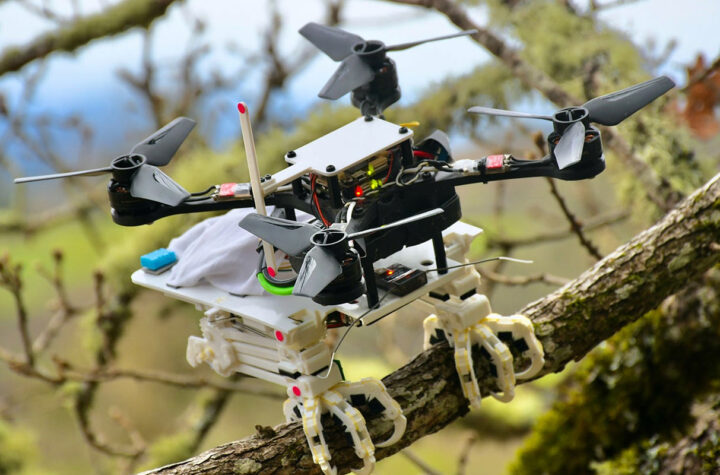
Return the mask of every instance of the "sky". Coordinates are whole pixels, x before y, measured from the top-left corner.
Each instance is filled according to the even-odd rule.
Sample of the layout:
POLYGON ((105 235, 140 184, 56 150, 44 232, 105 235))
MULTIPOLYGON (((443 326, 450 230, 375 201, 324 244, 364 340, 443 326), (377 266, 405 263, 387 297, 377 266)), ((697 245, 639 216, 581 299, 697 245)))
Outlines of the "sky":
MULTIPOLYGON (((117 77, 116 71, 121 67, 134 71, 139 69, 141 34, 137 30, 115 38, 94 42, 76 55, 56 54, 49 59, 46 72, 33 105, 33 112, 66 115, 76 113, 84 117, 99 133, 96 142, 107 148, 97 152, 107 153, 109 158, 121 153, 128 140, 141 138, 147 131, 148 123, 141 111, 129 109, 125 104, 135 96, 117 77)), ((717 20, 720 16, 720 0, 641 0, 607 10, 600 15, 604 21, 624 31, 636 42, 642 44, 653 39, 661 46, 674 37, 678 45, 661 72, 683 83, 683 65, 692 61, 699 51, 713 59, 720 51, 720 34, 717 29, 717 20)), ((267 2, 252 0, 223 1, 219 0, 188 0, 170 8, 169 16, 157 24, 154 58, 165 64, 182 55, 188 41, 186 16, 189 12, 206 20, 209 25, 206 38, 216 46, 234 42, 245 50, 256 50, 269 17, 267 2)), ((456 28, 443 16, 408 7, 370 0, 348 0, 343 27, 368 39, 379 39, 389 44, 456 32, 456 28)), ((469 39, 461 38, 424 45, 392 55, 398 66, 404 102, 411 102, 430 84, 448 76, 466 73, 490 56, 469 39)), ((274 110, 296 115, 319 101, 316 94, 338 65, 320 53, 289 85, 274 106, 274 110)), ((11 2, 0 5, 0 49, 12 44, 22 44, 54 26, 11 2)), ((295 32, 308 21, 320 21, 323 13, 321 1, 278 0, 283 16, 284 27, 279 48, 286 55, 291 55, 306 41, 295 32)), ((218 132, 221 137, 236 133, 235 115, 232 105, 238 100, 245 100, 251 107, 258 91, 252 86, 259 72, 248 67, 243 85, 219 101, 227 101, 230 129, 218 132)), ((209 70, 212 65, 223 70, 238 68, 236 58, 217 48, 218 52, 203 65, 209 70)), ((0 89, 13 103, 20 90, 19 74, 12 74, 0 81, 0 89)), ((83 12, 93 12, 108 2, 100 0, 78 0, 83 12)), ((482 8, 472 9, 472 16, 482 25, 487 24, 482 8)), ((72 1, 50 3, 68 7, 72 1)), ((546 108, 547 104, 537 104, 533 107, 546 108)), ((349 95, 340 100, 349 103, 349 95)), ((32 64, 22 74, 33 70, 32 64)), ((577 5, 587 0, 576 0, 577 5)))

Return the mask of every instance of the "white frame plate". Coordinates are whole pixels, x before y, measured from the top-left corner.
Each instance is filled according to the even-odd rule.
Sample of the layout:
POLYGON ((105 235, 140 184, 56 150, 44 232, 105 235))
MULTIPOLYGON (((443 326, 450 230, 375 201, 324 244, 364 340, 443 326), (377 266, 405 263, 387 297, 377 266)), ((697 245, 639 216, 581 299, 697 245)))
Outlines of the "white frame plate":
MULTIPOLYGON (((191 287, 173 288, 166 284, 169 273, 157 275, 146 273, 141 269, 134 272, 130 278, 135 284, 159 291, 171 297, 206 307, 215 307, 242 317, 257 321, 280 331, 288 332, 297 326, 297 322, 289 317, 304 309, 327 314, 336 310, 356 319, 362 317, 363 321, 373 321, 402 307, 450 281, 458 274, 463 273, 463 268, 455 268, 442 275, 432 271, 427 273, 427 284, 405 296, 385 295, 386 292, 379 289, 380 307, 369 312, 365 296, 361 297, 357 303, 323 306, 316 303, 307 297, 274 295, 270 294, 258 296, 238 296, 230 294, 208 283, 202 283, 191 287)), ((414 269, 435 268, 434 255, 431 240, 415 246, 407 247, 384 259, 375 262, 375 268, 384 267, 394 263, 400 263, 414 269), (422 261, 433 260, 430 266, 423 266, 422 261)), ((444 231, 443 234, 455 233, 469 236, 473 239, 482 233, 481 229, 466 223, 457 222, 444 231)), ((448 259, 448 266, 458 265, 456 261, 448 259)))

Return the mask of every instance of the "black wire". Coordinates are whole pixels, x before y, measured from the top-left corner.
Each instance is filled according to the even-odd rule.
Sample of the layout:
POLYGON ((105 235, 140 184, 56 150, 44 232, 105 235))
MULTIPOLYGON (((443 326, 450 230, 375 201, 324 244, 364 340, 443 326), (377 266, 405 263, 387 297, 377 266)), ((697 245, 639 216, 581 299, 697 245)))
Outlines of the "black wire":
MULTIPOLYGON (((261 272, 266 279, 273 285, 281 287, 289 287, 293 285, 296 281, 296 276, 286 280, 279 280, 272 277, 269 273, 267 269, 267 264, 265 260, 265 254, 263 246, 261 246, 258 251, 259 253, 258 272, 261 272)), ((279 270, 277 268, 275 273, 279 274, 279 270)))
POLYGON ((190 202, 197 202, 211 199, 211 196, 195 196, 191 195, 191 197, 189 197, 183 201, 183 203, 190 202))
POLYGON ((216 185, 212 185, 205 190, 201 192, 197 192, 191 193, 191 196, 201 196, 206 194, 216 189, 216 185))

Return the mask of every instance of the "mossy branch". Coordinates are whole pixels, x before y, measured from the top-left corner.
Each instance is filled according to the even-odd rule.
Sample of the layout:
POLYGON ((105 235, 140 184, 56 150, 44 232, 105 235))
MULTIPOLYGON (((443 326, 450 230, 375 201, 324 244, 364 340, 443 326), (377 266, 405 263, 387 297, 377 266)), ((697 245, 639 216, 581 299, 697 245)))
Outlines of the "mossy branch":
MULTIPOLYGON (((720 260, 717 242, 720 231, 720 175, 717 175, 652 227, 644 231, 603 259, 576 279, 557 291, 520 310, 533 321, 546 352, 546 364, 539 376, 561 370, 568 362, 582 358, 588 351, 628 324, 638 319, 720 260)), ((399 443, 375 452, 378 460, 389 456, 424 436, 442 428, 468 411, 455 371, 452 353, 446 344, 440 344, 423 353, 406 365, 383 379, 390 393, 401 405, 408 420, 407 432, 399 443)), ((278 425, 271 437, 256 435, 217 447, 188 460, 146 472, 147 474, 252 473, 320 473, 319 468, 313 464, 300 423, 278 425)), ((328 417, 322 421, 328 430, 333 462, 343 474, 360 465, 338 427, 328 417)), ((493 390, 493 380, 486 361, 476 358, 478 377, 484 395, 493 390)), ((368 419, 369 430, 374 440, 383 440, 392 429, 391 424, 381 419, 368 419)))
POLYGON ((157 18, 163 15, 167 9, 176 0, 126 0, 107 8, 99 13, 80 18, 67 25, 37 37, 28 44, 22 46, 8 47, 0 55, 0 75, 19 70, 32 61, 45 57, 56 51, 72 52, 93 40, 116 35, 134 27, 147 27, 157 18))

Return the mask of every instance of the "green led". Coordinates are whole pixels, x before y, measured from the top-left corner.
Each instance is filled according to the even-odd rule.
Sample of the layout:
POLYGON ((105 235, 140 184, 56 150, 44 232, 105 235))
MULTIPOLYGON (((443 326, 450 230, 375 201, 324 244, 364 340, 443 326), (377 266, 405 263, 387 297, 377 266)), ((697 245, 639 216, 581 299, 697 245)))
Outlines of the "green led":
POLYGON ((368 173, 367 171, 368 176, 372 176, 372 175, 374 172, 375 171, 373 165, 371 164, 369 164, 368 169, 368 173))
POLYGON ((370 181, 371 189, 373 189, 373 190, 378 188, 381 184, 380 180, 376 180, 374 179, 370 181))

